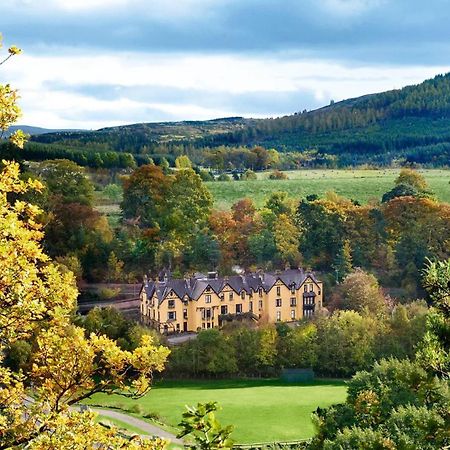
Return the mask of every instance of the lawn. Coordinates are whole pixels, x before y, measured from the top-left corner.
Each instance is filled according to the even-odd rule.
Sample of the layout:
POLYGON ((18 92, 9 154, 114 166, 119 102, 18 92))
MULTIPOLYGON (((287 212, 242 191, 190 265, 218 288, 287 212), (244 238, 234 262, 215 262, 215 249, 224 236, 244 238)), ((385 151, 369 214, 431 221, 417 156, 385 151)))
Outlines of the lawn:
MULTIPOLYGON (((366 203, 373 198, 379 200, 385 192, 392 188, 399 171, 395 169, 375 170, 310 170, 285 171, 288 176, 288 180, 268 180, 269 172, 258 173, 258 180, 248 181, 210 182, 206 183, 213 196, 216 209, 229 209, 231 205, 240 199, 247 197, 253 199, 258 207, 262 206, 265 200, 274 191, 286 191, 290 197, 300 199, 312 193, 321 196, 328 191, 333 191, 345 197, 357 200, 361 203, 366 203)), ((431 169, 418 171, 425 176, 430 187, 436 194, 439 200, 450 203, 450 170, 431 169)))
POLYGON ((157 413, 164 422, 174 427, 179 423, 185 405, 193 405, 198 402, 217 401, 223 409, 217 415, 223 425, 232 424, 236 427, 232 437, 240 443, 283 441, 310 438, 314 433, 310 414, 318 407, 325 407, 345 400, 346 388, 343 381, 317 381, 312 383, 294 384, 287 384, 274 380, 215 380, 213 381, 166 381, 157 383, 148 395, 138 400, 132 400, 119 397, 98 394, 88 403, 128 408, 136 404, 141 405, 145 413, 157 413))

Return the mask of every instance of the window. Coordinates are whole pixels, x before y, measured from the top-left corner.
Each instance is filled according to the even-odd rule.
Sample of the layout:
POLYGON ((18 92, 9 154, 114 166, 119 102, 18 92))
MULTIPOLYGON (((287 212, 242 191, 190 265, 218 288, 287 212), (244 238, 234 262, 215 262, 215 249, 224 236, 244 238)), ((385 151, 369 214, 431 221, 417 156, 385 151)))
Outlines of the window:
POLYGON ((207 324, 207 327, 208 329, 211 328, 211 325, 209 321, 207 324))
POLYGON ((249 311, 252 312, 253 312, 253 303, 251 300, 249 303, 249 311))
POLYGON ((292 306, 296 306, 296 299, 295 297, 291 297, 290 300, 290 304, 291 308, 292 306))
POLYGON ((236 304, 236 314, 238 314, 242 313, 242 304, 236 304))
POLYGON ((259 302, 259 308, 260 310, 263 309, 263 302, 261 299, 259 302))
POLYGON ((177 332, 181 331, 180 330, 180 324, 178 323, 177 322, 176 327, 177 332))
POLYGON ((263 289, 261 288, 260 287, 258 291, 259 293, 259 297, 262 297, 263 295, 263 289))
POLYGON ((245 296, 246 294, 244 290, 241 292, 241 297, 244 301, 245 300, 245 296))
POLYGON ((168 314, 168 319, 169 321, 176 320, 176 312, 174 311, 169 311, 168 314))
POLYGON ((277 311, 276 315, 276 319, 277 321, 281 321, 281 311, 277 311))
POLYGON ((211 303, 211 295, 207 294, 209 295, 205 295, 205 303, 211 303))
POLYGON ((202 323, 202 328, 205 329, 206 327, 205 323, 202 323))
POLYGON ((291 310, 291 319, 295 319, 295 310, 291 310))
POLYGON ((188 311, 187 309, 183 309, 183 319, 186 320, 188 319, 188 311))
POLYGON ((207 288, 206 286, 206 292, 210 292, 211 290, 212 289, 208 286, 207 288))
POLYGON ((220 295, 219 296, 221 301, 224 301, 224 293, 220 293, 220 295))
POLYGON ((279 285, 276 290, 277 294, 277 296, 280 296, 281 294, 281 288, 279 285))
POLYGON ((321 295, 321 291, 319 288, 318 293, 319 297, 321 295))
POLYGON ((283 299, 279 298, 277 299, 276 300, 276 307, 281 307, 282 305, 282 300, 283 299))
POLYGON ((294 294, 295 294, 295 284, 292 284, 291 287, 291 293, 294 294))
POLYGON ((211 312, 211 308, 206 308, 205 310, 206 320, 210 320, 212 316, 211 312))
POLYGON ((313 290, 314 286, 312 282, 309 286, 309 292, 313 292, 314 290, 314 288, 313 290))
POLYGON ((228 314, 228 306, 226 305, 222 305, 221 308, 221 314, 226 315, 224 314, 228 314))
POLYGON ((308 286, 306 283, 304 286, 304 292, 308 292, 308 286))
POLYGON ((168 308, 171 309, 175 308, 175 300, 169 300, 168 303, 168 308))
POLYGON ((233 292, 230 292, 229 295, 229 300, 232 301, 233 299, 233 292))

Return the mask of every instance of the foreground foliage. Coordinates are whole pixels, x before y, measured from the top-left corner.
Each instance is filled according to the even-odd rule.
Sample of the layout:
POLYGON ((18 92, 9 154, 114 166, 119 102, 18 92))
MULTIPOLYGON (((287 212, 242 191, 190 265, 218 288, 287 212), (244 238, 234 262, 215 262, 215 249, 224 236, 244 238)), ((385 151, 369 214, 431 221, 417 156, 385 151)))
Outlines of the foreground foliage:
POLYGON ((318 409, 314 417, 318 433, 309 448, 316 449, 426 449, 446 448, 450 443, 450 413, 448 333, 450 324, 449 303, 450 260, 445 262, 430 262, 424 274, 424 282, 433 306, 427 322, 427 331, 417 353, 415 360, 399 360, 395 359, 383 360, 375 364, 371 371, 358 372, 348 384, 348 395, 346 403, 335 405, 326 409, 318 409))
POLYGON ((192 407, 187 406, 186 410, 183 414, 183 419, 179 424, 181 431, 178 435, 179 438, 189 435, 194 438, 195 442, 190 448, 203 450, 214 449, 231 449, 233 446, 233 442, 230 438, 233 428, 232 426, 222 427, 216 418, 214 412, 218 409, 217 402, 209 402, 204 404, 198 403, 196 407, 192 407))
MULTIPOLYGON (((25 202, 17 201, 11 204, 8 199, 9 194, 23 192, 28 189, 39 187, 38 183, 20 181, 18 164, 6 163, 1 175, 0 192, 0 331, 1 354, 14 343, 32 338, 31 370, 14 372, 5 366, 0 367, 1 382, 0 393, 0 448, 19 448, 25 445, 29 448, 61 448, 72 445, 76 448, 111 446, 118 448, 126 445, 125 440, 93 423, 93 414, 71 410, 70 406, 96 392, 115 392, 134 397, 139 397, 149 391, 153 372, 162 370, 169 351, 165 347, 155 346, 150 336, 143 336, 139 347, 132 352, 124 351, 113 341, 101 335, 92 334, 86 337, 83 329, 73 326, 71 316, 76 306, 77 293, 71 273, 62 274, 43 252, 40 246, 42 231, 36 221, 37 208, 25 202), (74 432, 73 425, 76 421, 77 425, 74 432)), ((147 442, 141 446, 152 448, 158 444, 147 442)), ((128 448, 139 448, 135 440, 128 448)))
MULTIPOLYGON (((95 423, 95 413, 78 411, 70 407, 96 392, 114 392, 136 398, 149 391, 154 371, 162 371, 170 350, 154 344, 150 336, 143 336, 139 346, 133 351, 125 351, 106 336, 93 334, 86 336, 83 329, 72 324, 72 316, 76 306, 77 291, 71 271, 62 273, 43 251, 41 245, 43 236, 42 227, 38 222, 39 208, 17 197, 31 190, 44 188, 39 181, 19 179, 19 164, 3 161, 0 176, 0 449, 48 449, 153 449, 165 447, 165 441, 144 441, 138 437, 129 440, 118 435, 115 429, 107 429, 95 423), (14 370, 5 365, 5 356, 12 345, 26 341, 31 342, 31 365, 23 369, 19 366, 14 370)), ((2 130, 16 120, 19 110, 14 99, 5 103, 2 98, 0 117, 2 130)))

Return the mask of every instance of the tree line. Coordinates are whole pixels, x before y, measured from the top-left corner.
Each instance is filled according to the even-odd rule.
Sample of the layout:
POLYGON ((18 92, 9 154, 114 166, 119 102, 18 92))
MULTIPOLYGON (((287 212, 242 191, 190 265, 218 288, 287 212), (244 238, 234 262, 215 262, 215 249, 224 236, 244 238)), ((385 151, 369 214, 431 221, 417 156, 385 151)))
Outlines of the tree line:
MULTIPOLYGON (((410 169, 403 169, 391 190, 385 193, 380 201, 362 205, 329 192, 322 199, 312 195, 301 199, 289 198, 285 192, 274 192, 266 201, 263 207, 258 209, 250 199, 239 200, 227 211, 214 210, 212 198, 200 176, 187 166, 181 167, 188 159, 175 171, 155 165, 145 165, 118 179, 123 184, 122 217, 114 227, 94 207, 94 187, 82 168, 67 160, 47 161, 31 168, 24 176, 36 177, 46 187, 39 193, 29 194, 27 198, 40 205, 44 211, 39 218, 46 227, 44 247, 49 254, 85 280, 100 282, 139 281, 144 273, 155 273, 162 267, 170 267, 175 276, 183 276, 187 273, 214 268, 227 275, 236 264, 246 270, 274 270, 288 265, 310 267, 320 271, 327 289, 343 279, 349 272, 358 267, 375 274, 383 286, 388 286, 407 297, 414 298, 421 292, 419 273, 427 258, 449 258, 450 252, 447 244, 450 237, 450 205, 437 202, 422 176, 410 169)), ((108 193, 120 199, 120 189, 115 185, 108 185, 108 193)))

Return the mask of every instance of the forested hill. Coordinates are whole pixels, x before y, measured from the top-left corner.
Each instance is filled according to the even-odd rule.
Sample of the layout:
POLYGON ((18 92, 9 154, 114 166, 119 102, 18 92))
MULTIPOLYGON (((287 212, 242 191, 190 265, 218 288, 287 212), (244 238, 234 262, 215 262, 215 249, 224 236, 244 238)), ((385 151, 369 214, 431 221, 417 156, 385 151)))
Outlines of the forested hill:
POLYGON ((195 142, 207 137, 218 134, 225 135, 236 130, 242 130, 254 120, 237 117, 231 117, 202 121, 161 122, 155 123, 142 123, 104 128, 94 131, 71 131, 51 133, 32 137, 34 141, 45 143, 66 143, 72 145, 97 145, 108 150, 138 152, 143 146, 157 143, 182 142, 195 142))
POLYGON ((186 145, 197 147, 215 147, 220 145, 239 146, 261 145, 284 152, 314 150, 322 154, 333 155, 340 165, 368 163, 388 164, 397 159, 435 165, 448 165, 450 161, 450 74, 437 76, 420 84, 399 89, 342 101, 313 111, 305 111, 273 119, 253 119, 233 118, 194 122, 175 122, 140 124, 102 129, 94 132, 70 132, 52 133, 34 137, 34 141, 67 145, 71 147, 87 147, 98 150, 126 151, 135 154, 161 152, 160 146, 186 145))

